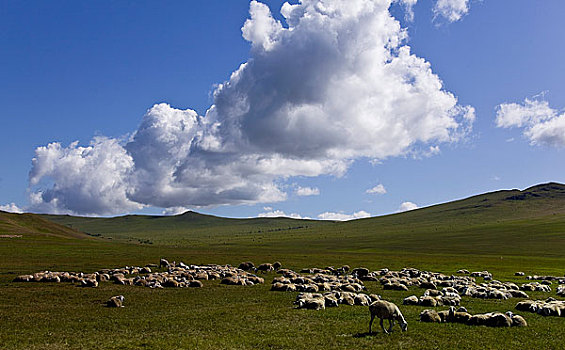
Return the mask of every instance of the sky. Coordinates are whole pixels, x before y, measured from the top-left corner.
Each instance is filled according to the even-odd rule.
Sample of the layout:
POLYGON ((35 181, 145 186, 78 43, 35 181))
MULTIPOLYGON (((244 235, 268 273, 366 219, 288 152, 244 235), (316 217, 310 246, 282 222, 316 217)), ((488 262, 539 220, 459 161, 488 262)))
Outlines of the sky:
POLYGON ((321 0, 285 1, 210 0, 153 2, 147 1, 36 1, 0 2, 0 160, 0 211, 109 216, 131 213, 176 214, 188 210, 229 217, 280 216, 340 220, 382 215, 441 203, 499 189, 525 188, 542 182, 565 182, 565 77, 564 2, 560 0, 533 1, 457 0, 321 0))

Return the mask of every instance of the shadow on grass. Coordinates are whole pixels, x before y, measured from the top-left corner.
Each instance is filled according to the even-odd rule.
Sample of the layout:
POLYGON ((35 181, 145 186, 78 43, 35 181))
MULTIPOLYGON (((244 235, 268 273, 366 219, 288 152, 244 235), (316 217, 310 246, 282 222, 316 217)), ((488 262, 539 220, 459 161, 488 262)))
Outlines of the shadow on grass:
POLYGON ((373 337, 379 335, 379 333, 377 332, 368 333, 370 332, 365 332, 363 333, 358 333, 353 335, 353 338, 358 338, 373 337))

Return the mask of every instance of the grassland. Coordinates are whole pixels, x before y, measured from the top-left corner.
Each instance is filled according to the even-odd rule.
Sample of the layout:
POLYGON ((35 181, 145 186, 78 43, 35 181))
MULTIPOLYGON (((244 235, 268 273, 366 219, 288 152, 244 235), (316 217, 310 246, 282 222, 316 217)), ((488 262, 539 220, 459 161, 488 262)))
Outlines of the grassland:
MULTIPOLYGON (((471 348, 561 348, 565 341, 565 319, 523 313, 531 327, 520 329, 498 329, 451 324, 424 324, 417 321, 422 307, 410 306, 401 307, 409 323, 409 330, 405 333, 366 335, 369 319, 367 307, 343 306, 322 311, 295 310, 291 307, 296 293, 268 292, 271 273, 265 285, 240 287, 220 285, 217 281, 205 281, 204 288, 155 290, 104 283, 97 289, 86 289, 67 284, 13 283, 14 275, 44 270, 94 271, 101 268, 157 262, 159 257, 199 264, 210 263, 235 264, 248 259, 258 263, 278 260, 290 268, 347 264, 375 269, 386 267, 397 269, 408 266, 451 274, 460 268, 491 271, 497 280, 523 282, 514 272, 562 275, 565 271, 565 185, 548 184, 523 191, 501 191, 406 213, 342 223, 275 219, 225 219, 190 213, 168 218, 133 216, 114 218, 82 218, 63 216, 20 215, 0 213, 0 234, 22 234, 21 238, 0 239, 0 348, 13 349, 119 348, 260 349, 471 348), (117 310, 102 307, 103 302, 116 293, 126 296, 125 308, 117 310)), ((489 301, 464 298, 462 303, 473 313, 512 310, 517 300, 489 301)), ((405 296, 423 293, 419 288, 407 292, 385 291, 376 283, 366 283, 368 290, 399 304, 405 296)), ((532 298, 546 298, 546 293, 530 293, 532 298)))

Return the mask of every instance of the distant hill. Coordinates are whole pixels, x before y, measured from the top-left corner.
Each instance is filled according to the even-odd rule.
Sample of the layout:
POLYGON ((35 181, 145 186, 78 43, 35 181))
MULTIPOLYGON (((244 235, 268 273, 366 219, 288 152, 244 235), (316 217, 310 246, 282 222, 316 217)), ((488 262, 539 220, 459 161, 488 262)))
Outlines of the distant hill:
POLYGON ((203 236, 211 238, 221 235, 243 234, 255 234, 303 229, 328 223, 316 220, 302 220, 283 217, 275 218, 252 218, 244 219, 226 218, 202 214, 191 211, 172 216, 131 215, 108 218, 80 217, 64 215, 41 215, 45 219, 92 234, 100 234, 105 237, 110 237, 124 240, 139 241, 150 243, 171 243, 203 236))
POLYGON ((46 237, 69 238, 81 239, 90 238, 87 234, 63 225, 61 225, 35 214, 17 214, 0 211, 0 235, 4 238, 8 238, 12 236, 29 238, 30 237, 46 237))
POLYGON ((520 190, 505 190, 482 194, 463 199, 406 212, 345 222, 302 220, 281 218, 230 219, 190 212, 174 216, 154 216, 132 215, 110 218, 94 218, 48 215, 41 216, 56 223, 92 234, 126 241, 182 247, 218 248, 225 249, 238 247, 242 252, 255 247, 272 251, 298 252, 306 247, 310 250, 344 252, 413 252, 465 254, 533 254, 543 256, 565 256, 565 185, 557 183, 547 183, 520 190))

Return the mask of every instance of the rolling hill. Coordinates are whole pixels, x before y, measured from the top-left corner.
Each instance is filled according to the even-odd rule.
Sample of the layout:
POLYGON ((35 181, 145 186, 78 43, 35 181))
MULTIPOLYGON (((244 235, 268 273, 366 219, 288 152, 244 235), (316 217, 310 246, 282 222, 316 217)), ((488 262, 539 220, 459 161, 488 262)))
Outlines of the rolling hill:
POLYGON ((376 252, 381 251, 468 254, 521 254, 528 252, 545 256, 563 256, 565 245, 565 184, 547 183, 520 190, 501 190, 407 212, 346 222, 317 221, 282 218, 230 219, 189 212, 175 216, 148 216, 132 215, 110 218, 92 218, 46 215, 41 216, 51 221, 90 233, 127 241, 164 245, 214 248, 223 245, 239 246, 272 251, 294 251, 298 249, 341 252, 376 252))
POLYGON ((38 238, 43 237, 83 239, 90 238, 88 235, 75 229, 62 225, 61 225, 35 214, 17 214, 0 211, 0 236, 4 236, 6 238, 13 236, 25 238, 38 238))
POLYGON ((238 234, 253 235, 259 235, 268 233, 299 230, 321 225, 328 224, 328 222, 313 220, 302 220, 287 218, 255 218, 243 219, 225 218, 197 213, 192 211, 188 211, 182 214, 170 216, 130 215, 108 218, 78 217, 65 215, 41 215, 45 219, 92 234, 115 239, 145 243, 173 244, 207 238, 214 239, 220 236, 231 236, 235 238, 238 234))

